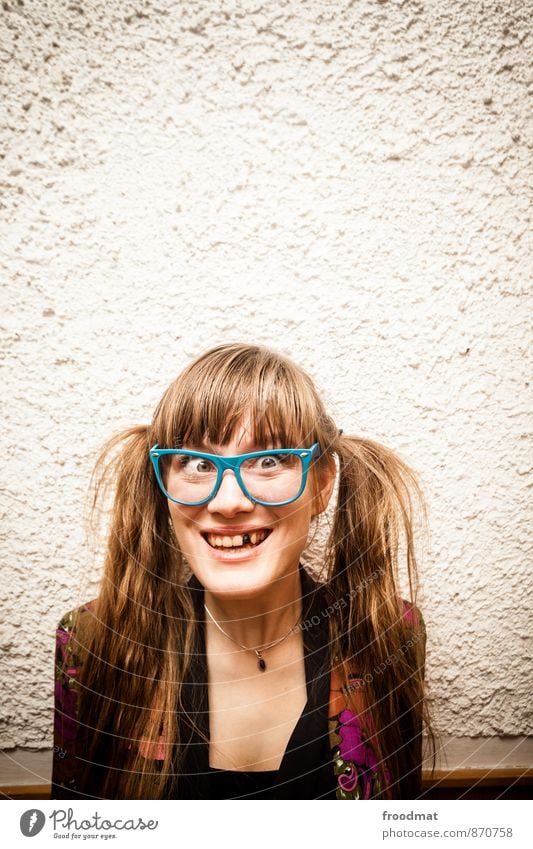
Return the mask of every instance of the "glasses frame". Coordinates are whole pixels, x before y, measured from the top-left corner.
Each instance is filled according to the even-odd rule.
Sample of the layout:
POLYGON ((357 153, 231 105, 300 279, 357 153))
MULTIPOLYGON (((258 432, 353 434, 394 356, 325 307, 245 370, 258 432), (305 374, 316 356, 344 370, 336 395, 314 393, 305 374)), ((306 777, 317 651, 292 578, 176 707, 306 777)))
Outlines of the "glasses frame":
POLYGON ((223 474, 226 469, 233 471, 241 489, 245 496, 254 503, 269 507, 283 506, 291 503, 301 496, 305 488, 309 469, 311 461, 320 455, 320 447, 318 441, 307 449, 273 449, 257 451, 233 456, 225 456, 191 450, 179 449, 160 449, 157 443, 149 450, 149 456, 152 463, 159 488, 167 499, 183 506, 199 506, 207 503, 216 497, 221 485, 223 474), (242 479, 240 469, 241 463, 247 459, 270 455, 294 455, 300 458, 302 465, 302 481, 298 493, 291 499, 279 502, 266 502, 253 497, 246 487, 242 479), (161 474, 159 464, 160 457, 169 455, 188 456, 203 458, 210 461, 217 467, 217 478, 212 491, 209 497, 196 502, 185 502, 175 499, 166 491, 161 474))

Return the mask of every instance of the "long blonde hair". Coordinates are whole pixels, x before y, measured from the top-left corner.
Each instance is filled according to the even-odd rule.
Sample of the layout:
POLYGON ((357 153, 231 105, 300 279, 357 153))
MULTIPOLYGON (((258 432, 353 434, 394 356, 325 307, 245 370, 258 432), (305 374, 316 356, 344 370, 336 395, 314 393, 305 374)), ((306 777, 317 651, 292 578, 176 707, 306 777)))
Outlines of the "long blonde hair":
POLYGON ((85 734, 87 768, 79 789, 90 795, 121 798, 159 798, 172 794, 173 776, 179 774, 180 741, 195 724, 195 716, 183 713, 182 690, 199 638, 183 560, 170 523, 167 503, 157 485, 148 454, 150 446, 175 447, 181 444, 227 444, 245 414, 257 446, 276 438, 286 447, 304 447, 318 441, 322 452, 313 469, 314 481, 336 460, 339 470, 338 496, 325 554, 323 576, 331 598, 344 600, 330 619, 331 659, 342 671, 347 685, 355 668, 365 685, 365 703, 375 731, 373 742, 392 778, 392 794, 411 799, 419 789, 422 724, 426 714, 422 665, 424 638, 423 624, 415 607, 404 606, 398 584, 398 544, 402 539, 413 605, 416 591, 412 495, 421 496, 414 474, 393 452, 369 440, 342 434, 327 412, 310 377, 289 359, 262 346, 235 343, 216 346, 193 361, 168 388, 156 409, 152 423, 128 429, 107 443, 96 465, 95 505, 111 483, 115 490, 102 585, 84 643, 79 720, 85 734), (160 769, 145 753, 162 740, 160 769))

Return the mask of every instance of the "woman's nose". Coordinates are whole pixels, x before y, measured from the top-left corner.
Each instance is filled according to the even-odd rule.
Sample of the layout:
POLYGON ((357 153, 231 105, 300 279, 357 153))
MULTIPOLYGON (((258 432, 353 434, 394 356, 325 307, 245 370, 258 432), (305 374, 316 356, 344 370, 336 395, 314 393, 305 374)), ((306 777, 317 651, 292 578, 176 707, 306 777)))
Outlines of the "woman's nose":
POLYGON ((255 505, 243 492, 233 471, 226 469, 223 474, 220 486, 216 495, 207 505, 208 511, 212 513, 220 513, 224 515, 233 515, 240 512, 249 512, 253 510, 255 505))

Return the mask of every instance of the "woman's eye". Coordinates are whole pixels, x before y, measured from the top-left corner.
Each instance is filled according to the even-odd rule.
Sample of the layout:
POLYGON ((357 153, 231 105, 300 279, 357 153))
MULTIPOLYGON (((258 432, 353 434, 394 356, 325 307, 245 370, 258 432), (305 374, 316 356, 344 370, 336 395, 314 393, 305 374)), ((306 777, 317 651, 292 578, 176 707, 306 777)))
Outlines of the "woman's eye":
POLYGON ((261 469, 267 470, 279 468, 282 464, 284 459, 284 455, 270 455, 258 458, 260 470, 261 469))
POLYGON ((176 459, 178 459, 177 470, 182 472, 202 474, 211 473, 214 469, 213 463, 205 459, 189 455, 178 455, 176 459))
POLYGON ((190 471, 201 473, 208 473, 212 471, 213 467, 212 463, 202 458, 191 457, 189 460, 190 461, 187 467, 190 471))

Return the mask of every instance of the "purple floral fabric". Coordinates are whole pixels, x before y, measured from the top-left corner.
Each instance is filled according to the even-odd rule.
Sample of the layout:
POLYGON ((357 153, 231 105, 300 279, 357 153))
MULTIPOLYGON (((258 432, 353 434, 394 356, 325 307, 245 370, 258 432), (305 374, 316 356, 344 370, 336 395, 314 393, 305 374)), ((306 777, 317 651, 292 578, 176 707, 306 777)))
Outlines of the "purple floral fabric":
MULTIPOLYGON (((381 793, 382 783, 378 768, 378 759, 372 745, 369 740, 360 717, 356 711, 348 707, 348 697, 343 698, 344 708, 330 718, 334 724, 332 738, 334 742, 332 753, 333 757, 334 772, 337 777, 337 799, 369 799, 377 796, 381 793)), ((338 704, 340 691, 335 689, 335 681, 332 680, 332 705, 338 704)), ((357 679, 351 679, 350 684, 357 686, 357 679)))

